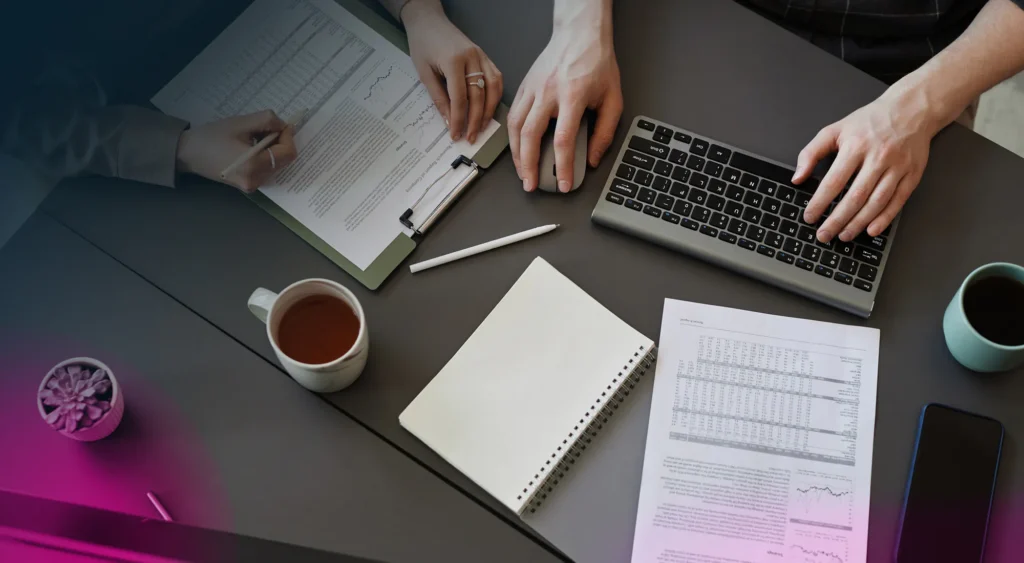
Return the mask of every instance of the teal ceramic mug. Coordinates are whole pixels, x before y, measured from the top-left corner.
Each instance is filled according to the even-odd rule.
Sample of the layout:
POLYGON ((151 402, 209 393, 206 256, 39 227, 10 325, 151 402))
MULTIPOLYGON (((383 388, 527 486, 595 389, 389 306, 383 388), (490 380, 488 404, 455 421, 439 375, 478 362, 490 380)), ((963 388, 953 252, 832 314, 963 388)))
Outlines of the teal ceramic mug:
MULTIPOLYGON (((1008 263, 992 263, 980 267, 967 276, 945 311, 943 322, 943 330, 948 348, 956 360, 969 369, 978 372, 994 372, 1005 371, 1024 364, 1024 343, 1013 345, 996 343, 983 336, 971 323, 965 311, 964 298, 965 291, 974 284, 991 277, 1002 277, 1024 283, 1024 267, 1008 263)), ((1024 316, 1014 321, 1024 323, 1024 316)))

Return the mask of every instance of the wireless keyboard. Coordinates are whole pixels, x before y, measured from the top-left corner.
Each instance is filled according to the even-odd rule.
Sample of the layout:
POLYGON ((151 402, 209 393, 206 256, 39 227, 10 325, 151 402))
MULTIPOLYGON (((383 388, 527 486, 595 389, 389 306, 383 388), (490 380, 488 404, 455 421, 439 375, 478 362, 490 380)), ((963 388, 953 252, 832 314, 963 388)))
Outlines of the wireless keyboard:
MULTIPOLYGON (((704 136, 645 117, 637 117, 632 125, 592 217, 593 221, 655 243, 700 258, 864 317, 870 316, 899 218, 877 238, 863 234, 848 244, 836 239, 826 244, 816 241, 817 224, 807 224, 802 215, 818 184, 813 178, 798 187, 790 182, 794 169, 704 136)), ((835 208, 833 201, 825 216, 835 208)))

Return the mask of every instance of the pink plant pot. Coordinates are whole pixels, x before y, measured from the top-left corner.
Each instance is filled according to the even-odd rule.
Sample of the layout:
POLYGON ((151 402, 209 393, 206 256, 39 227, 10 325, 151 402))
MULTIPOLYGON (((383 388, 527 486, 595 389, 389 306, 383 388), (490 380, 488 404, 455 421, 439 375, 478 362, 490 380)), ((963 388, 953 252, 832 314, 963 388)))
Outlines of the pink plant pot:
POLYGON ((89 427, 85 428, 80 428, 72 432, 67 432, 63 430, 55 430, 59 433, 69 438, 80 441, 89 442, 100 440, 110 435, 119 425, 122 419, 124 411, 124 401, 118 381, 108 366, 96 359, 84 357, 78 357, 65 360, 54 366, 41 381, 37 394, 36 400, 38 409, 45 422, 48 414, 42 402, 41 395, 48 381, 53 377, 56 370, 69 365, 83 365, 93 369, 99 368, 105 371, 111 382, 111 390, 110 409, 89 427))

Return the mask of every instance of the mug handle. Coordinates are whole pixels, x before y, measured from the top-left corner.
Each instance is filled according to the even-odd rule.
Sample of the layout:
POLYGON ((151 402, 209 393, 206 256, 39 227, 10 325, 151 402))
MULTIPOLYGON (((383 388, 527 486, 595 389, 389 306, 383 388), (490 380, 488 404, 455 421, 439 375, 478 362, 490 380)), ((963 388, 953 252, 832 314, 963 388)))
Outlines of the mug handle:
POLYGON ((252 314, 265 324, 269 315, 269 313, 278 297, 278 293, 262 288, 258 288, 253 292, 248 301, 248 307, 252 314))

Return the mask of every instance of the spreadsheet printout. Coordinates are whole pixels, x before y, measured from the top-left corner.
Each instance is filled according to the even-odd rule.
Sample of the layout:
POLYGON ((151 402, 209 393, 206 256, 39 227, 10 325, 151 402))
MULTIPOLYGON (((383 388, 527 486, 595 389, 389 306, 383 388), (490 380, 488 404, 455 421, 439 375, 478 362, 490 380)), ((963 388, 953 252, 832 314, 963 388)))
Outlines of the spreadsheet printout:
POLYGON ((632 559, 633 563, 734 563, 745 562, 852 563, 866 560, 879 338, 878 330, 796 319, 666 299, 662 325, 632 559))

